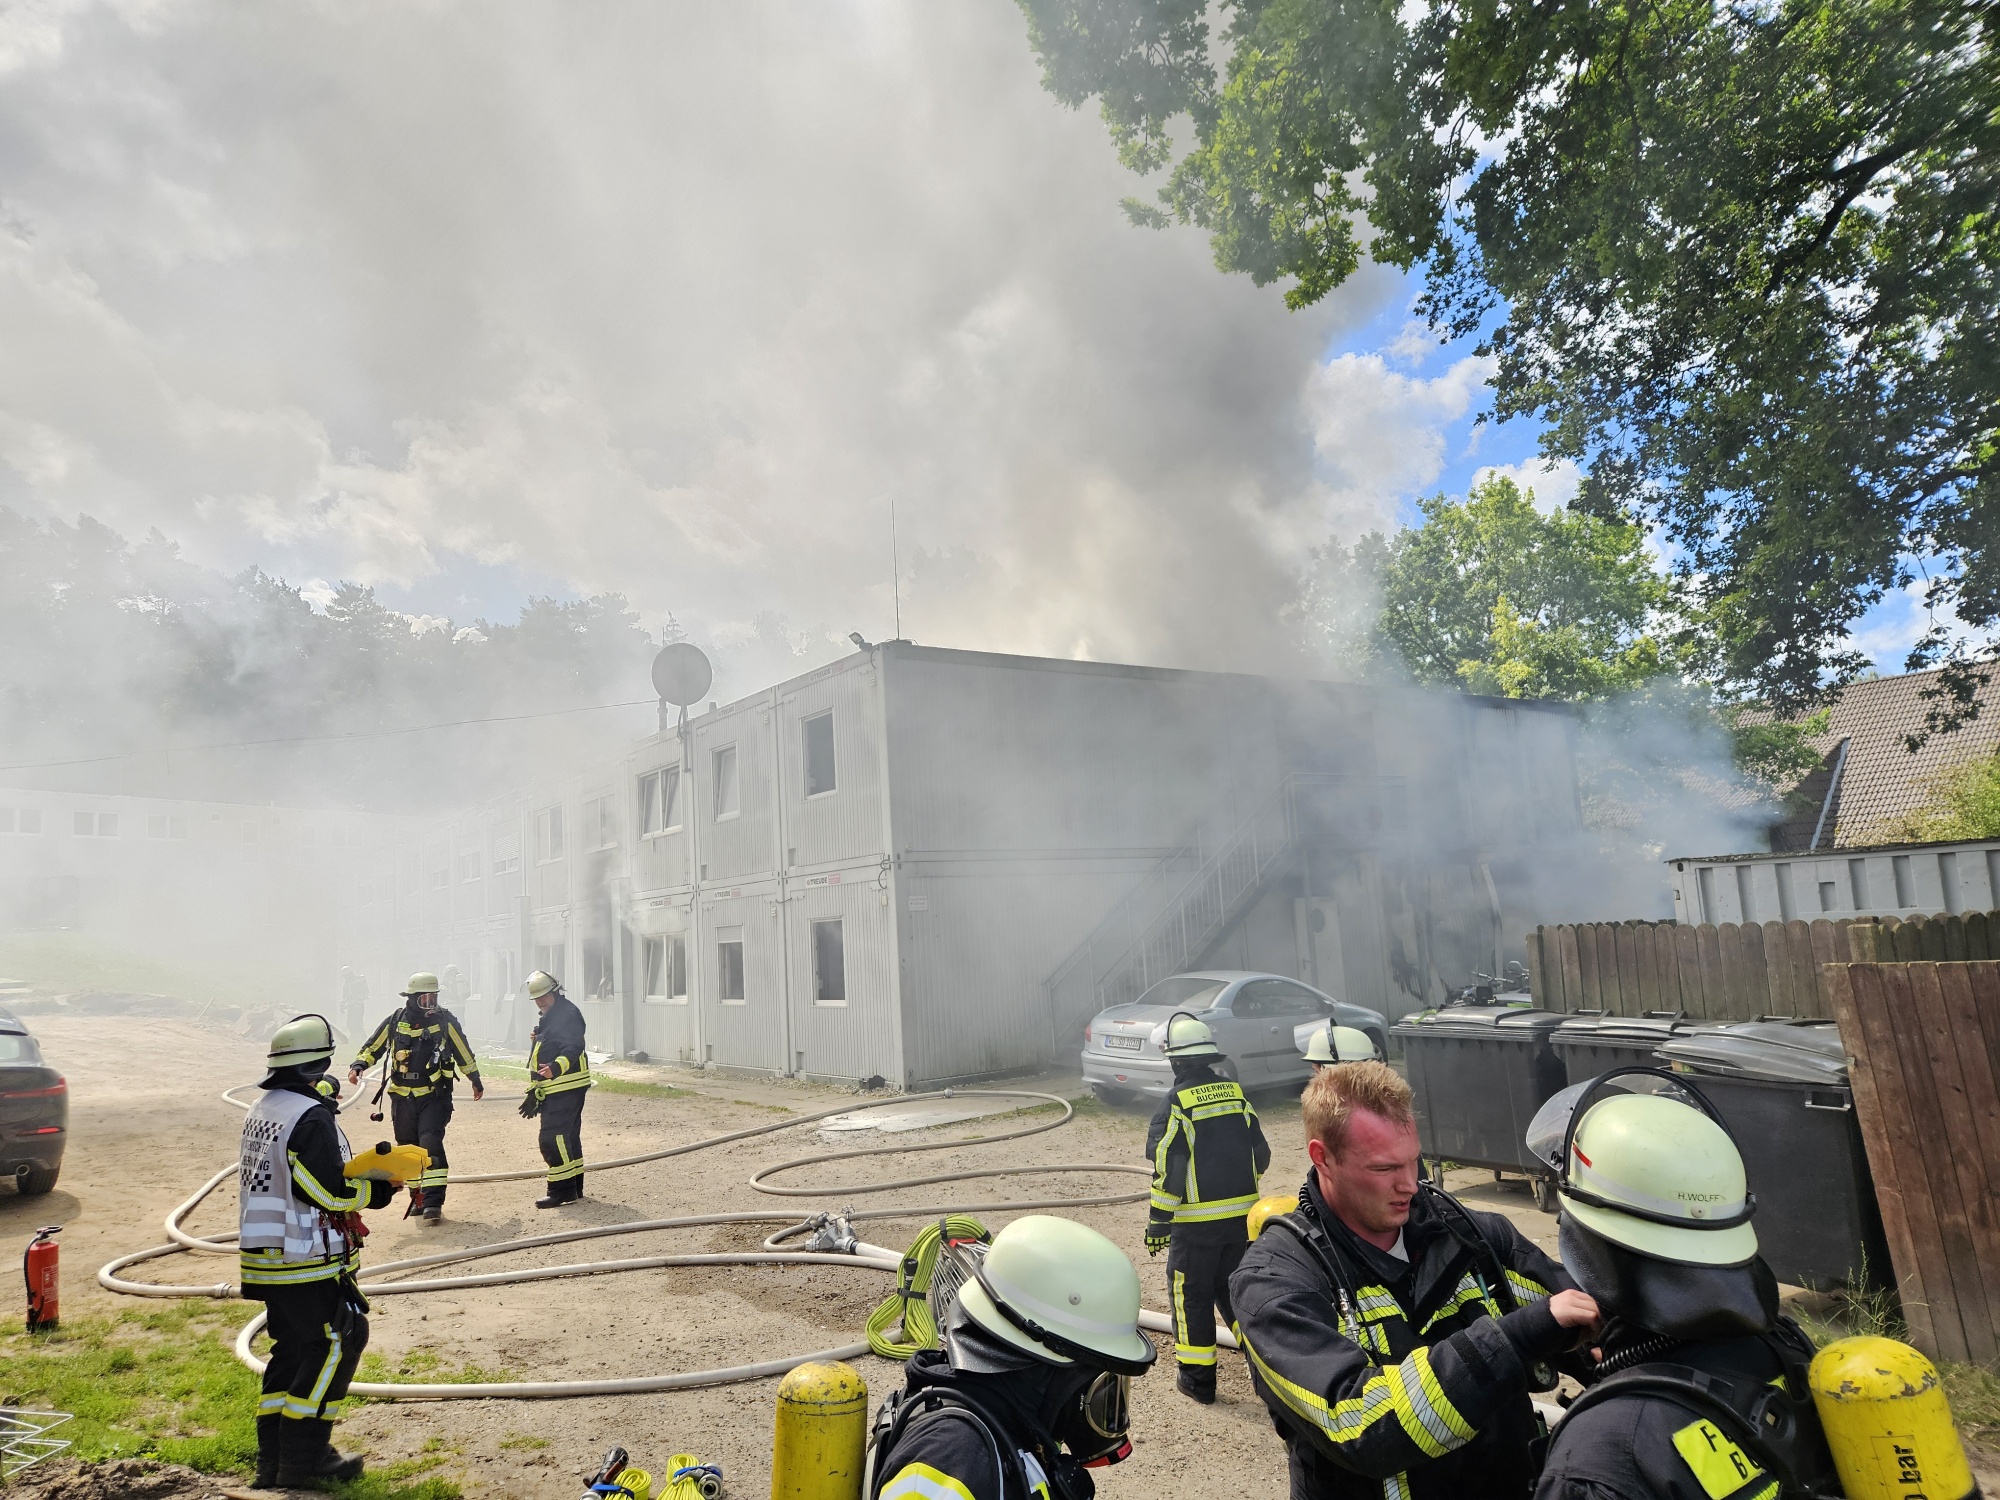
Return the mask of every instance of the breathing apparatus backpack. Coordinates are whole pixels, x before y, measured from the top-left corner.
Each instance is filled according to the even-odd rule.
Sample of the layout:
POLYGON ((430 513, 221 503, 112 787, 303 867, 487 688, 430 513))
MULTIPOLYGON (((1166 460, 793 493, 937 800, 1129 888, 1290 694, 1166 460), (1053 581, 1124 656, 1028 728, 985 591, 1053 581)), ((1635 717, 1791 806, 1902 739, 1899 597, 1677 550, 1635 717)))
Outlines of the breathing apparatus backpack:
POLYGON ((1779 1358, 1783 1373, 1780 1381, 1762 1385, 1733 1381, 1684 1365, 1652 1360, 1609 1376, 1588 1388, 1568 1405, 1565 1424, 1583 1409, 1626 1395, 1663 1398, 1689 1410, 1718 1429, 1760 1469, 1779 1483, 1779 1500, 1833 1500, 1844 1493, 1819 1422, 1807 1374, 1813 1349, 1810 1340, 1787 1316, 1763 1339, 1779 1358))
POLYGON ((1018 1445, 1008 1439, 1004 1423, 964 1391, 933 1386, 916 1392, 898 1391, 887 1397, 877 1414, 869 1435, 861 1493, 863 1500, 876 1500, 883 1486, 894 1477, 886 1461, 910 1429, 953 1418, 977 1431, 985 1442, 1000 1480, 1000 1500, 1032 1500, 1040 1491, 1053 1500, 1093 1500, 1096 1486, 1085 1467, 1060 1451, 1038 1466, 1047 1489, 1043 1491, 1029 1471, 1026 1457, 1018 1445))
POLYGON ((953 1214, 923 1228, 902 1260, 895 1291, 871 1313, 864 1328, 871 1351, 884 1359, 904 1361, 920 1350, 940 1348, 940 1323, 956 1296, 959 1274, 947 1261, 943 1278, 939 1279, 939 1261, 944 1240, 984 1248, 992 1236, 976 1218, 953 1214), (892 1329, 901 1336, 892 1339, 892 1329))

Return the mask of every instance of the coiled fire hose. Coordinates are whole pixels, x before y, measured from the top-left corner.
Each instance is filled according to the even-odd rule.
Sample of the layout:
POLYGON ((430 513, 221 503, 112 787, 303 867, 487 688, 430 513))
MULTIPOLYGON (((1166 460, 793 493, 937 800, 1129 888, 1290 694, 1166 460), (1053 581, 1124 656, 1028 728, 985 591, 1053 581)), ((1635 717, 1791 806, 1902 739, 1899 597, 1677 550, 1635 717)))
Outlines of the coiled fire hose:
MULTIPOLYGON (((908 1283, 868 1319, 867 1341, 752 1364, 613 1379, 460 1383, 354 1382, 351 1395, 388 1400, 516 1399, 633 1394, 722 1384, 780 1375, 808 1361, 856 1358, 872 1351, 893 1359, 935 1344, 936 1334, 918 1280, 926 1291, 937 1256, 938 1223, 929 1224, 908 1256, 855 1238, 850 1227, 857 1222, 896 1219, 942 1220, 951 1237, 981 1238, 985 1231, 968 1214, 1123 1205, 1146 1200, 1139 1192, 969 1204, 902 1206, 798 1219, 796 1214, 747 1212, 695 1215, 583 1228, 453 1249, 369 1267, 359 1287, 371 1298, 486 1287, 668 1267, 776 1264, 821 1264, 882 1270, 908 1283), (755 1251, 666 1254, 424 1279, 384 1278, 555 1245, 689 1227, 752 1223, 782 1225, 755 1251), (807 1237, 806 1249, 785 1247, 807 1237)), ((775 1187, 766 1180, 788 1170, 867 1157, 1001 1144, 1062 1127, 1075 1113, 1068 1100, 1036 1090, 946 1090, 859 1102, 584 1166, 592 1173, 650 1163, 859 1112, 930 1099, 1016 1099, 1060 1106, 1061 1116, 974 1139, 900 1144, 802 1157, 762 1168, 748 1182, 755 1191, 776 1196, 837 1198, 981 1178, 1046 1173, 1151 1175, 1147 1167, 1120 1163, 1064 1163, 1038 1167, 1008 1167, 815 1188, 775 1187)), ((221 1169, 168 1215, 164 1225, 170 1242, 115 1258, 97 1271, 98 1283, 114 1293, 155 1298, 240 1296, 235 1282, 191 1285, 130 1280, 121 1273, 144 1262, 191 1253, 234 1255, 236 1235, 195 1236, 183 1222, 238 1170, 234 1163, 221 1169)), ((262 1374, 252 1343, 266 1319, 261 1312, 241 1329, 234 1347, 240 1362, 262 1374)), ((545 1175, 540 1168, 450 1176, 452 1185, 528 1180, 545 1175)), ((1140 1326, 1171 1332, 1166 1314, 1142 1312, 1140 1326)), ((231 1089, 220 1096, 237 1109, 249 1108, 231 1089)))

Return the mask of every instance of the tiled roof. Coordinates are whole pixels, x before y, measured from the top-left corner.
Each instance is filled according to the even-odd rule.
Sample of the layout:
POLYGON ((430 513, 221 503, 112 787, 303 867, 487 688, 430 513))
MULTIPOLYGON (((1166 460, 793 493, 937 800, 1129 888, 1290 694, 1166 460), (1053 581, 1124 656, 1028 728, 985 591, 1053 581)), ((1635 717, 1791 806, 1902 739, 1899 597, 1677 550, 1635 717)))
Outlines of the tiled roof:
POLYGON ((1858 681, 1849 685, 1831 709, 1828 733, 1811 741, 1824 757, 1822 765, 1797 784, 1797 802, 1811 804, 1772 832, 1773 849, 1809 848, 1843 740, 1848 748, 1839 768, 1839 784, 1818 847, 1858 847, 1901 841, 1901 823, 1929 799, 1933 778, 1953 764, 2000 749, 2000 670, 1979 693, 1982 713, 1952 733, 1933 736, 1919 752, 1909 752, 1903 737, 1920 726, 1934 701, 1921 696, 1940 674, 1931 671, 1858 681))

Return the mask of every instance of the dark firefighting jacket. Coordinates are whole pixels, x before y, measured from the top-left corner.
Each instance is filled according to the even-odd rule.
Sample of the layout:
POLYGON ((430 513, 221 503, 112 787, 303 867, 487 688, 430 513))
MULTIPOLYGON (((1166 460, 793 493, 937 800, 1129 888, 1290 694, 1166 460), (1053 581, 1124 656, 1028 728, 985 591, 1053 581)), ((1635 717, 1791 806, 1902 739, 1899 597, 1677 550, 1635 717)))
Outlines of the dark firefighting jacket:
POLYGON ((476 1060, 455 1015, 441 1006, 427 1012, 411 1003, 385 1017, 357 1052, 352 1066, 366 1070, 388 1050, 391 1057, 388 1090, 392 1095, 423 1097, 440 1090, 449 1092, 455 1079, 462 1071, 476 1088, 482 1087, 476 1060))
POLYGON ((1272 1156, 1256 1114, 1239 1085, 1206 1067, 1179 1075, 1148 1129, 1147 1153, 1154 1166, 1149 1215, 1149 1236, 1188 1226, 1215 1226, 1211 1232, 1241 1240, 1244 1219, 1259 1197, 1259 1181, 1272 1156))
POLYGON ((547 1011, 542 1013, 532 1033, 528 1067, 531 1078, 531 1089, 538 1098, 545 1098, 552 1094, 591 1087, 592 1081, 585 1046, 585 1022, 581 1012, 565 995, 557 994, 547 1011), (553 1075, 546 1080, 535 1077, 541 1066, 550 1066, 553 1075))
POLYGON ((1528 1396, 1533 1385, 1554 1383, 1546 1365, 1575 1340, 1546 1307, 1548 1296, 1575 1283, 1501 1216, 1465 1210, 1440 1192, 1420 1191, 1403 1234, 1408 1263, 1366 1244, 1331 1215, 1309 1175, 1298 1212, 1269 1220, 1230 1281, 1237 1328, 1252 1378, 1290 1452, 1293 1500, 1526 1500, 1534 1484, 1540 1424, 1528 1396))
POLYGON ((906 1364, 906 1388, 891 1398, 877 1418, 872 1488, 864 1500, 1091 1500, 1095 1487, 1087 1471, 1029 1434, 1033 1424, 1011 1393, 1009 1375, 969 1375, 954 1370, 943 1351, 924 1350, 906 1364))
POLYGON ((1840 1488, 1805 1378, 1813 1345, 1787 1316, 1773 1332, 1714 1342, 1678 1345, 1603 1382, 1557 1427, 1535 1500, 1778 1500, 1782 1492, 1836 1494, 1840 1488))

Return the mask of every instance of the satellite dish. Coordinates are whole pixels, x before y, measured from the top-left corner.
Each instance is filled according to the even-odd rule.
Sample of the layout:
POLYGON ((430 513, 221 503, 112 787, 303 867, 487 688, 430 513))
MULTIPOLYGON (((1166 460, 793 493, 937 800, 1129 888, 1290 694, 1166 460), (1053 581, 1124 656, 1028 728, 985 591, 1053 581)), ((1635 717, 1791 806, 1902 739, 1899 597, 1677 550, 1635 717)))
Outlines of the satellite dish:
POLYGON ((712 686, 713 672, 709 660, 699 648, 688 642, 676 642, 661 649, 654 659, 651 671, 652 682, 661 699, 682 708, 700 702, 712 686))

